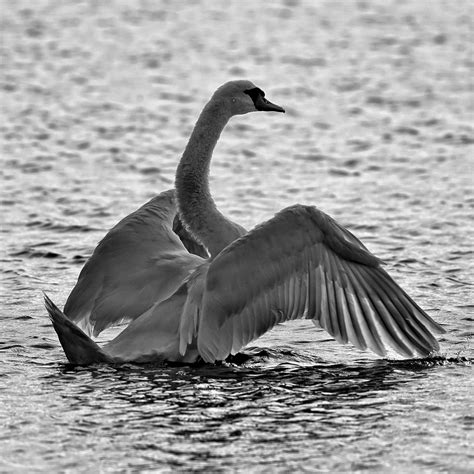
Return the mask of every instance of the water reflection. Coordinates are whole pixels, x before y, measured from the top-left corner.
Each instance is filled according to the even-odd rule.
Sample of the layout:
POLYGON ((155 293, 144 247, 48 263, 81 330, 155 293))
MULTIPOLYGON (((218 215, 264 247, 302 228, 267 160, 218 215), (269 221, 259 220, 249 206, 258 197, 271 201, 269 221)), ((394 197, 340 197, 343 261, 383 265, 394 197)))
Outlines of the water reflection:
POLYGON ((416 378, 426 377, 430 369, 422 362, 411 362, 410 365, 380 361, 360 366, 351 365, 319 363, 302 366, 292 363, 281 362, 265 366, 254 359, 249 365, 242 366, 227 364, 220 366, 183 367, 161 366, 130 366, 110 367, 100 366, 84 369, 73 368, 69 366, 60 369, 54 381, 50 379, 46 383, 64 387, 74 379, 80 379, 80 393, 63 392, 62 396, 68 399, 69 406, 73 409, 91 404, 95 407, 102 402, 105 410, 113 410, 118 407, 121 413, 125 408, 129 420, 134 418, 133 412, 141 419, 144 406, 153 404, 153 414, 147 418, 165 419, 183 422, 207 421, 224 423, 230 419, 249 418, 265 416, 276 421, 290 421, 310 413, 312 422, 316 419, 330 421, 334 415, 339 418, 341 409, 345 415, 364 418, 371 414, 369 408, 378 408, 382 392, 394 390, 416 378), (363 412, 357 412, 363 406, 363 412))
POLYGON ((407 410, 403 404, 390 406, 387 402, 398 397, 397 393, 415 381, 419 386, 439 364, 464 362, 439 358, 404 361, 389 361, 385 360, 330 364, 316 357, 286 349, 278 350, 251 349, 245 352, 244 363, 225 363, 219 366, 124 365, 115 367, 101 365, 84 368, 62 365, 43 379, 44 388, 54 394, 58 407, 68 407, 62 421, 69 437, 82 436, 113 437, 128 445, 132 442, 135 455, 142 458, 145 452, 153 459, 165 459, 167 465, 215 467, 217 462, 236 462, 233 447, 237 442, 244 451, 264 456, 280 445, 283 450, 308 442, 329 452, 337 447, 356 440, 360 443, 389 426, 393 418, 407 410))

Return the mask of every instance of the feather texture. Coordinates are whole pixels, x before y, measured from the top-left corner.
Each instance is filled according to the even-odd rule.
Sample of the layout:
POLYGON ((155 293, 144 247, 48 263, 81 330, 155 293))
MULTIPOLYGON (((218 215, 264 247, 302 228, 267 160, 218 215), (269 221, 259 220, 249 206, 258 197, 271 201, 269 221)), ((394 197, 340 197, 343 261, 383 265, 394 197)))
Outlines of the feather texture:
POLYGON ((213 361, 234 353, 278 323, 304 317, 313 320, 341 343, 351 343, 360 349, 369 348, 381 355, 385 355, 388 345, 404 356, 426 355, 438 349, 438 343, 430 331, 443 332, 442 328, 420 309, 381 267, 381 262, 351 233, 315 207, 296 205, 283 210, 272 219, 256 228, 224 249, 211 263, 207 273, 197 338, 199 351, 205 360, 213 361))
MULTIPOLYGON (((174 189, 158 195, 114 226, 100 242, 79 275, 78 281, 67 301, 63 311, 67 317, 84 329, 87 334, 97 336, 102 330, 126 320, 134 320, 158 302, 163 301, 173 294, 196 264, 202 262, 202 258, 188 252, 178 236, 171 228, 177 212, 174 189)), ((186 234, 186 241, 190 242, 191 237, 186 234)), ((194 248, 201 248, 196 242, 194 248)))

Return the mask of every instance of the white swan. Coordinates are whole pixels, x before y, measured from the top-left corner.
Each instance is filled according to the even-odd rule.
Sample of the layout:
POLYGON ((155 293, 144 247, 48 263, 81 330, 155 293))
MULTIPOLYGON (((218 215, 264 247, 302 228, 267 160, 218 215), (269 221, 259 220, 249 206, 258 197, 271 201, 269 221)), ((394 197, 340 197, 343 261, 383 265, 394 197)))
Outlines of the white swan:
POLYGON ((164 192, 118 223, 99 244, 83 269, 62 313, 46 296, 46 307, 69 361, 78 364, 98 362, 150 361, 159 360, 194 362, 200 357, 207 362, 225 359, 280 322, 306 317, 325 329, 340 343, 350 343, 363 350, 368 348, 382 356, 389 346, 405 357, 425 356, 440 348, 432 333, 445 332, 394 281, 382 268, 379 259, 371 254, 357 238, 316 207, 297 205, 284 209, 271 219, 249 232, 226 218, 217 209, 209 191, 208 176, 213 149, 225 125, 232 116, 257 111, 285 112, 282 108, 267 101, 263 92, 249 81, 231 81, 219 88, 202 111, 177 169, 176 189, 164 192), (78 326, 94 336, 104 329, 125 319, 132 321, 115 339, 100 348, 78 326), (198 241, 210 252, 209 259, 198 241))

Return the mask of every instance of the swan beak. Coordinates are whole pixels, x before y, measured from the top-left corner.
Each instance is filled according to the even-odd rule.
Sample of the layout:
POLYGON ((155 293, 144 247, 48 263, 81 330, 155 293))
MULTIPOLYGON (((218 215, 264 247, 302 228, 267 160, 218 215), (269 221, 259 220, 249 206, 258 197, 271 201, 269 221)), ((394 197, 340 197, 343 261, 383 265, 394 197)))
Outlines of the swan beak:
POLYGON ((266 98, 261 95, 258 95, 255 100, 254 103, 257 110, 262 111, 269 111, 280 112, 285 113, 285 110, 281 107, 268 101, 266 98))

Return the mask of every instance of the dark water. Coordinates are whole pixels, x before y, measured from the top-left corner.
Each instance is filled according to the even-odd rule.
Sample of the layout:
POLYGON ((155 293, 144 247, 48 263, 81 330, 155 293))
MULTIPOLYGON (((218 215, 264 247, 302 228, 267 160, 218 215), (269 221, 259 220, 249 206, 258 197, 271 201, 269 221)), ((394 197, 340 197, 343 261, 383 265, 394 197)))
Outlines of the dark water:
POLYGON ((472 472, 472 437, 473 205, 473 4, 469 1, 231 1, 53 2, 2 2, 1 12, 2 264, 0 363, 0 472, 157 472, 184 471, 317 472, 472 472), (215 366, 136 366, 75 368, 68 366, 42 306, 42 289, 63 305, 84 262, 106 230, 153 195, 172 186, 175 167, 201 107, 217 86, 232 78, 250 78, 288 111, 286 115, 253 115, 232 120, 216 149, 211 181, 216 200, 225 214, 249 228, 293 202, 316 204, 355 232, 387 265, 388 272, 445 328, 439 357, 415 361, 386 360, 337 344, 306 321, 281 326, 263 337, 232 363, 215 366))

